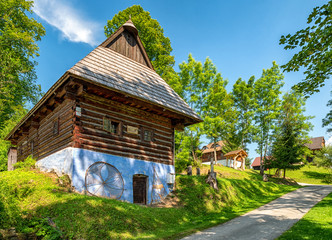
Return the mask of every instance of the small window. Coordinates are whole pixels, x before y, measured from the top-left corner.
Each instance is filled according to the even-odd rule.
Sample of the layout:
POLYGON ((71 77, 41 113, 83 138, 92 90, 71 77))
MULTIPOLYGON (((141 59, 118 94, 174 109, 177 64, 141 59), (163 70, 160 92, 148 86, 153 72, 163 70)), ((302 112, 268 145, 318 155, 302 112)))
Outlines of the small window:
POLYGON ((142 139, 145 141, 153 141, 153 132, 152 130, 143 128, 142 131, 142 139))
POLYGON ((31 154, 33 155, 34 151, 34 140, 31 140, 30 145, 31 154))
POLYGON ((103 120, 103 129, 106 131, 116 135, 120 135, 121 133, 121 123, 117 121, 112 120, 106 117, 104 117, 103 120))
POLYGON ((53 123, 53 136, 55 136, 59 134, 59 118, 57 118, 53 123))
POLYGON ((18 145, 18 152, 20 156, 23 155, 23 148, 21 144, 19 147, 18 145))

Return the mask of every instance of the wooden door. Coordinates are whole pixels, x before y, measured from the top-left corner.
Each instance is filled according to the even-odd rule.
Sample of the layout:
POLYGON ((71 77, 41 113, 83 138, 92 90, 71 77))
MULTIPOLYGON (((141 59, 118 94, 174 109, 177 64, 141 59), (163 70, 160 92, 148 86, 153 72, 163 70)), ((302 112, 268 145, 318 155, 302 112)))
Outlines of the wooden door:
POLYGON ((134 175, 133 178, 133 202, 136 203, 142 204, 146 204, 147 190, 147 176, 141 175, 134 175))

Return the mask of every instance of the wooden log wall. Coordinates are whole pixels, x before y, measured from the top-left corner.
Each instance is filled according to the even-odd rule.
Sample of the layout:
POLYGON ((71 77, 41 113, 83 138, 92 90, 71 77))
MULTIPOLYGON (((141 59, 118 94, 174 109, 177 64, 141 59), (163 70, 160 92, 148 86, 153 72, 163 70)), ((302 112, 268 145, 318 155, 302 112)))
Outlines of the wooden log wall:
POLYGON ((148 66, 148 65, 142 53, 142 50, 138 44, 135 38, 131 33, 126 30, 123 32, 109 44, 106 46, 109 48, 140 63, 145 65, 148 66))
MULTIPOLYGON (((211 152, 202 154, 202 162, 210 162, 212 157, 214 160, 214 153, 213 151, 211 152)), ((217 159, 219 160, 223 158, 223 153, 221 151, 217 151, 217 159)))
POLYGON ((44 118, 40 122, 38 127, 30 127, 28 132, 21 137, 18 141, 18 161, 22 161, 30 155, 32 154, 35 158, 40 159, 67 147, 72 146, 73 142, 74 116, 74 111, 75 101, 70 99, 66 99, 50 113, 44 118), (58 134, 54 134, 53 127, 54 121, 58 121, 58 127, 59 131, 58 134))
POLYGON ((81 116, 76 118, 76 126, 74 132, 74 146, 85 149, 126 157, 143 160, 167 164, 173 164, 173 143, 174 131, 170 119, 151 113, 111 100, 88 93, 85 93, 79 97, 77 105, 81 108, 81 116), (103 129, 103 117, 122 123, 121 134, 117 135, 108 132, 103 129), (152 130, 153 134, 153 141, 143 141, 142 134, 143 129, 152 130), (127 126, 138 127, 138 134, 132 134, 127 132, 127 126))

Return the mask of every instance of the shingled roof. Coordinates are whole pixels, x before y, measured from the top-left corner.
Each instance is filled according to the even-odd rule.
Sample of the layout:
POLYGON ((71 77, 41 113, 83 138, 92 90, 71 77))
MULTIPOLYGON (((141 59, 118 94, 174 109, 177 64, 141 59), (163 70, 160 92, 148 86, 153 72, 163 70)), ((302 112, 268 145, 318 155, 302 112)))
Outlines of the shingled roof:
MULTIPOLYGON (((260 166, 260 162, 261 158, 260 157, 256 157, 252 163, 251 165, 252 167, 259 166, 260 166)), ((271 158, 271 156, 266 156, 266 160, 267 159, 271 158)), ((264 158, 262 162, 264 163, 264 158)))
MULTIPOLYGON (((205 150, 203 146, 204 151, 203 149, 202 154, 213 152, 214 152, 214 148, 213 145, 214 144, 213 142, 205 146, 206 148, 205 150)), ((225 145, 223 141, 222 140, 217 142, 216 141, 217 148, 216 146, 216 151, 221 151, 222 149, 225 145)))
POLYGON ((240 150, 235 150, 227 153, 223 156, 226 157, 231 157, 239 155, 241 152, 242 154, 242 155, 247 157, 248 155, 246 151, 242 149, 238 149, 240 150))
POLYGON ((184 126, 203 121, 176 92, 155 72, 139 37, 138 32, 133 23, 129 20, 101 44, 66 72, 47 92, 43 97, 16 126, 6 137, 8 141, 16 130, 26 122, 54 93, 61 85, 71 77, 76 77, 92 83, 137 99, 149 103, 178 114, 192 120, 184 124, 184 126), (134 39, 128 39, 128 44, 137 46, 136 50, 131 52, 122 52, 117 49, 119 42, 123 40, 124 34, 131 35, 134 39))
POLYGON ((111 89, 119 91, 123 93, 129 94, 137 98, 148 101, 155 104, 166 107, 176 112, 179 112, 189 117, 196 119, 200 122, 200 118, 178 94, 152 69, 108 48, 99 46, 84 58, 67 71, 72 74, 102 85, 104 85, 111 89))
POLYGON ((308 143, 304 145, 306 146, 311 150, 315 150, 323 148, 325 145, 325 141, 324 137, 315 137, 310 139, 311 143, 308 143))

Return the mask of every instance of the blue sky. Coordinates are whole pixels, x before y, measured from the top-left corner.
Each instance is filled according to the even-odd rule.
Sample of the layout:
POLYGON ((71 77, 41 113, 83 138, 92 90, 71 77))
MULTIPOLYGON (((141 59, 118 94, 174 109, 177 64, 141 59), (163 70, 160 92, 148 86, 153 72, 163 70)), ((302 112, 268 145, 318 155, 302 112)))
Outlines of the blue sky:
MULTIPOLYGON (((190 52, 196 60, 204 61, 206 57, 210 57, 224 78, 229 79, 228 90, 231 90, 234 83, 239 77, 246 80, 253 75, 257 78, 261 77, 262 70, 272 67, 272 61, 276 61, 280 65, 285 64, 291 57, 294 52, 285 50, 278 44, 281 35, 295 32, 306 27, 306 20, 312 9, 327 2, 320 0, 231 0, 187 1, 189 0, 165 1, 157 0, 145 1, 123 0, 119 1, 107 0, 88 1, 84 0, 36 0, 33 17, 43 24, 46 30, 46 35, 38 44, 40 48, 40 56, 36 59, 38 63, 37 70, 38 82, 45 92, 71 67, 91 51, 105 39, 104 30, 107 21, 120 11, 135 4, 141 5, 145 10, 150 12, 152 18, 157 19, 164 30, 164 35, 170 38, 176 62, 176 66, 183 61, 186 61, 190 52)), ((321 121, 329 110, 325 105, 330 98, 331 83, 328 83, 320 92, 310 97, 306 106, 306 114, 316 116, 312 121, 314 128, 310 133, 311 137, 324 136, 327 141, 329 137, 322 125, 321 121)), ((287 91, 295 84, 304 78, 302 72, 295 73, 284 73, 285 77, 283 91, 287 91)), ((250 149, 250 157, 256 157, 254 144, 250 149)))

